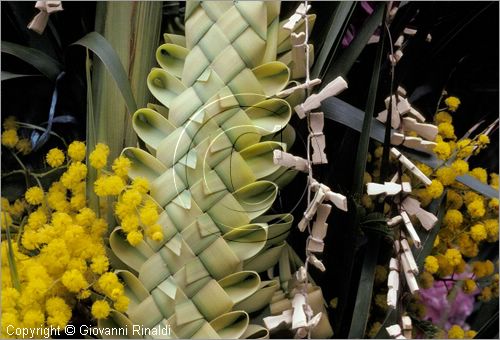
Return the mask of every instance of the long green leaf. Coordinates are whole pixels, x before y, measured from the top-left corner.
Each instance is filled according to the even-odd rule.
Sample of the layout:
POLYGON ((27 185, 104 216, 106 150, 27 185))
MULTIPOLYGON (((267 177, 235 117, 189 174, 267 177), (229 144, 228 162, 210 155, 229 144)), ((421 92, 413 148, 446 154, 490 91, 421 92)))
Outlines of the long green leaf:
MULTIPOLYGON (((357 131, 361 131, 365 114, 363 111, 335 97, 331 97, 322 102, 322 110, 327 118, 333 120, 349 127, 357 131)), ((469 175, 462 175, 457 177, 457 181, 490 198, 498 198, 499 194, 497 190, 469 175)), ((441 163, 435 156, 413 151, 409 149, 403 149, 405 154, 412 159, 426 164, 434 168, 441 163)), ((384 125, 374 118, 372 118, 370 137, 379 142, 383 143, 384 137, 384 125)))
MULTIPOLYGON (((367 104, 367 115, 358 115, 359 123, 358 127, 361 134, 359 141, 354 172, 354 177, 352 193, 359 197, 363 194, 363 179, 366 166, 367 156, 370 137, 372 132, 373 114, 376 96, 382 51, 381 44, 375 61, 367 104)), ((341 294, 345 297, 340 300, 338 309, 339 315, 336 322, 336 327, 342 327, 347 317, 346 313, 348 296, 351 289, 351 280, 355 256, 356 254, 354 242, 348 249, 346 256, 347 261, 346 266, 346 278, 341 289, 341 294)), ((355 199, 349 201, 350 223, 358 229, 360 221, 360 212, 361 210, 355 199)), ((351 323, 351 328, 348 334, 362 334, 358 338, 363 336, 366 320, 362 321, 353 316, 351 323)), ((355 230, 351 230, 348 237, 355 242, 355 230)), ((384 4, 380 4, 377 9, 383 12, 384 4)), ((337 73, 329 72, 327 76, 336 77, 337 73)), ((379 24, 383 13, 379 16, 379 24)), ((383 138, 383 130, 380 137, 383 138)), ((360 298, 362 294, 357 294, 360 298)), ((368 300, 371 300, 371 296, 368 300)))
POLYGON ((333 58, 347 26, 350 17, 356 5, 356 3, 352 1, 343 1, 338 3, 331 17, 330 23, 330 27, 315 63, 311 73, 312 78, 316 78, 321 74, 324 69, 325 62, 326 62, 329 55, 333 58))
MULTIPOLYGON (((132 128, 131 113, 135 112, 137 107, 145 107, 151 99, 146 82, 146 76, 155 62, 155 54, 160 38, 160 31, 162 15, 162 2, 142 2, 99 2, 96 9, 96 30, 74 44, 90 48, 97 57, 93 60, 91 98, 92 96, 92 124, 89 124, 89 134, 92 140, 89 144, 89 149, 96 143, 106 143, 110 150, 109 159, 117 158, 124 147, 137 145, 137 137, 132 128)), ((106 219, 110 228, 114 228, 115 220, 112 211, 107 208, 106 219)), ((108 206, 113 205, 113 200, 108 197, 107 202, 108 206)), ((96 174, 89 173, 89 177, 96 174)))
POLYGON ((372 14, 363 25, 350 45, 346 48, 335 62, 332 68, 327 73, 323 82, 325 84, 332 80, 338 76, 346 77, 346 76, 354 63, 357 59, 365 47, 368 41, 380 24, 383 16, 384 8, 384 3, 379 3, 372 14))
MULTIPOLYGON (((475 317, 473 316, 470 322, 471 329, 479 331, 478 333, 482 331, 483 327, 488 324, 491 319, 495 318, 495 314, 498 313, 499 307, 499 303, 498 299, 493 299, 488 302, 480 302, 477 310, 475 313, 475 317)), ((477 338, 492 338, 494 337, 484 334, 478 334, 477 338), (482 335, 482 337, 478 337, 482 335)), ((498 320, 495 324, 498 326, 498 320)), ((497 326, 496 332, 498 332, 498 328, 497 326)))
POLYGON ((389 309, 381 326, 377 334, 374 338, 379 339, 389 339, 390 337, 387 332, 385 328, 390 325, 394 324, 396 321, 395 322, 396 316, 396 310, 394 309, 389 309))
POLYGON ((498 198, 499 196, 499 192, 492 187, 479 181, 478 179, 469 175, 462 175, 457 177, 457 181, 467 186, 481 194, 486 196, 490 198, 498 198))
MULTIPOLYGON (((379 80, 381 61, 382 63, 383 47, 383 39, 380 40, 376 57, 374 62, 374 66, 367 100, 366 113, 363 118, 362 128, 357 150, 356 161, 354 172, 354 177, 353 192, 360 195, 363 193, 363 182, 367 159, 374 112, 376 98, 379 80)), ((384 4, 377 6, 377 11, 382 11, 383 13, 384 4)), ((380 17, 379 24, 382 17, 381 15, 380 17)))
POLYGON ((136 111, 137 107, 130 85, 127 74, 117 54, 113 48, 103 36, 96 32, 91 32, 71 45, 80 45, 85 47, 92 51, 103 63, 111 74, 122 94, 130 114, 136 111))
MULTIPOLYGON (((323 101, 321 106, 326 118, 335 121, 359 132, 361 132, 365 115, 363 111, 340 99, 335 97, 329 97, 323 101)), ((383 144, 384 134, 384 125, 374 118, 372 118, 370 134, 371 138, 383 144)))
POLYGON ((498 325, 499 321, 499 316, 498 305, 496 311, 491 317, 479 330, 475 338, 480 339, 489 339, 498 338, 499 329, 498 325))
POLYGON ((48 78, 53 81, 54 81, 62 70, 63 66, 58 61, 54 59, 42 52, 36 49, 28 47, 5 41, 1 41, 1 52, 9 54, 14 56, 20 59, 33 66, 48 78))
MULTIPOLYGON (((375 271, 380 247, 380 234, 369 238, 367 247, 364 256, 360 279, 357 292, 354 310, 354 314, 352 318, 349 333, 349 338, 361 338, 365 335, 366 326, 368 321, 373 289, 375 271)), ((363 192, 364 187, 363 182, 367 159, 371 130, 379 80, 381 63, 384 52, 385 31, 383 31, 377 50, 373 68, 371 82, 367 100, 366 111, 364 118, 359 142, 357 152, 354 173, 354 178, 353 191, 360 196, 363 192)), ((377 6, 377 11, 382 11, 378 21, 380 23, 385 12, 385 3, 377 6)))
POLYGON ((380 248, 380 234, 376 234, 369 238, 366 248, 366 251, 364 255, 360 278, 356 298, 353 315, 349 332, 349 338, 363 338, 366 330, 366 326, 369 318, 369 312, 372 298, 374 281, 375 270, 377 263, 378 256, 380 248))
POLYGON ((37 77, 42 75, 34 74, 17 74, 6 71, 1 71, 1 81, 4 81, 12 79, 16 79, 26 77, 37 77))
POLYGON ((20 291, 20 282, 14 255, 11 236, 10 233, 10 226, 6 226, 6 231, 8 250, 8 263, 11 275, 11 278, 13 286, 19 291, 20 291))
MULTIPOLYGON (((86 49, 86 81, 87 89, 86 124, 86 142, 87 148, 86 163, 89 164, 89 153, 94 149, 97 142, 96 137, 95 117, 94 116, 92 91, 91 68, 91 62, 88 49, 86 49)), ((86 195, 88 199, 89 207, 91 208, 99 214, 99 206, 98 199, 94 191, 93 184, 97 177, 97 171, 92 167, 88 167, 88 172, 86 184, 86 195)))

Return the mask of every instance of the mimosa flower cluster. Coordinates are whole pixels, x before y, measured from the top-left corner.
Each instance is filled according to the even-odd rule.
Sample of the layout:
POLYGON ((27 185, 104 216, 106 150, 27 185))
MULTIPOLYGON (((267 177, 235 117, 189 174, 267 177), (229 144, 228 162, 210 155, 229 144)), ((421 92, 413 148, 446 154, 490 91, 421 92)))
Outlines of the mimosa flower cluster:
POLYGON ((3 126, 4 130, 1 136, 1 144, 6 147, 14 150, 19 153, 23 155, 29 154, 32 150, 32 146, 31 142, 28 138, 20 137, 18 134, 19 125, 14 116, 8 116, 4 121, 3 126))
MULTIPOLYGON (((2 233, 9 237, 2 237, 1 248, 2 264, 2 336, 7 338, 6 326, 11 325, 18 327, 64 327, 70 322, 75 304, 87 305, 94 318, 106 318, 113 309, 122 312, 127 311, 129 300, 124 291, 124 285, 110 267, 110 261, 106 254, 106 240, 110 230, 105 218, 106 204, 100 204, 103 209, 93 210, 89 204, 89 195, 96 193, 98 202, 109 196, 118 198, 111 208, 119 219, 130 243, 134 245, 141 241, 145 232, 154 240, 161 240, 163 236, 161 227, 157 224, 158 212, 156 203, 148 196, 149 184, 145 179, 139 178, 127 185, 127 174, 132 162, 121 155, 110 164, 111 170, 107 170, 109 149, 105 144, 97 144, 95 149, 87 156, 89 164, 96 173, 96 181, 90 186, 88 182, 89 169, 85 163, 86 147, 83 142, 73 141, 65 152, 57 148, 51 149, 44 158, 49 167, 63 171, 58 180, 54 182, 45 190, 38 181, 26 190, 24 196, 11 202, 2 196, 2 233), (90 187, 94 193, 86 192, 90 187)), ((2 134, 2 144, 7 147, 14 145, 8 133, 4 139, 4 133, 15 129, 10 129, 2 134)))
MULTIPOLYGON (((443 160, 442 165, 434 170, 420 163, 418 167, 432 179, 436 192, 430 192, 428 188, 419 190, 417 194, 424 206, 429 204, 431 200, 445 193, 446 205, 439 233, 434 242, 432 253, 425 259, 423 272, 420 277, 421 285, 450 298, 462 294, 468 294, 482 301, 486 302, 493 298, 498 298, 498 262, 494 263, 489 260, 470 260, 479 255, 483 244, 498 242, 499 232, 498 212, 499 204, 498 198, 487 198, 455 180, 457 176, 467 174, 498 190, 498 174, 494 173, 488 174, 486 170, 480 167, 469 169, 468 158, 486 148, 491 141, 486 134, 479 133, 473 138, 457 139, 453 132, 452 117, 446 110, 436 113, 435 122, 439 124, 439 134, 436 140, 437 146, 436 155, 443 160), (443 153, 439 150, 449 149, 451 151, 443 153), (437 286, 442 288, 436 291, 437 286)), ((472 312, 472 304, 467 314, 453 324, 445 324, 447 338, 463 338, 475 335, 465 322, 466 317, 472 312)), ((448 111, 453 112, 458 108, 459 100, 448 98, 445 102, 448 106, 448 111)))
MULTIPOLYGON (((419 200, 422 207, 428 207, 432 201, 443 197, 445 210, 439 223, 439 232, 434 242, 431 254, 425 258, 419 277, 421 294, 408 299, 407 310, 411 317, 432 322, 426 336, 454 338, 473 338, 477 333, 469 328, 465 320, 472 312, 475 301, 485 302, 498 297, 498 261, 476 259, 486 244, 498 242, 499 232, 498 214, 499 208, 499 199, 486 197, 457 181, 458 176, 469 175, 498 191, 498 173, 488 173, 485 169, 478 167, 471 169, 468 160, 488 147, 490 140, 486 130, 461 139, 457 138, 453 124, 453 117, 460 105, 460 100, 455 97, 447 97, 444 102, 447 108, 436 113, 434 122, 438 128, 434 152, 440 163, 434 169, 423 163, 416 163, 419 169, 433 181, 426 187, 410 173, 402 173, 401 182, 411 182, 412 190, 411 195, 419 200), (447 320, 441 320, 442 315, 448 315, 447 320)), ((383 266, 377 266, 375 274, 375 292, 373 296, 373 324, 367 330, 367 336, 375 336, 382 325, 377 316, 381 316, 382 321, 387 312, 386 289, 388 269, 383 266)), ((380 171, 383 148, 379 145, 369 156, 365 182, 380 182, 380 171)), ((360 202, 368 212, 374 211, 374 198, 364 194, 360 202)), ((384 214, 390 210, 390 206, 386 201, 384 208, 384 214)), ((412 217, 412 224, 419 225, 418 219, 412 217)), ((392 167, 398 164, 391 160, 392 167)))

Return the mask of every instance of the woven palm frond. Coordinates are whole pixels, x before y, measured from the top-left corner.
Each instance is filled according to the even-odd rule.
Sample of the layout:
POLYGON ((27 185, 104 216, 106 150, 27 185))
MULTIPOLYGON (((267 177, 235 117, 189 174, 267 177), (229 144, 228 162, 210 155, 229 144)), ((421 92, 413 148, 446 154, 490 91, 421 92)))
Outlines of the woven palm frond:
MULTIPOLYGON (((273 150, 287 150, 294 138, 284 138, 285 142, 273 140, 272 136, 285 129, 291 116, 290 104, 284 99, 272 98, 290 83, 290 71, 286 64, 276 61, 277 53, 286 53, 292 46, 282 47, 283 33, 279 34, 279 2, 203 2, 193 1, 186 4, 185 37, 165 34, 166 43, 158 47, 157 60, 161 68, 153 68, 147 79, 149 89, 161 104, 137 110, 133 118, 133 126, 139 138, 145 142, 149 152, 136 148, 127 148, 122 153, 134 162, 128 176, 147 178, 151 184, 151 196, 163 210, 159 222, 163 228, 164 239, 160 242, 147 239, 135 247, 128 244, 119 227, 110 235, 110 244, 115 255, 129 267, 129 271, 120 271, 119 275, 126 284, 131 302, 126 315, 114 311, 107 320, 100 321, 100 327, 141 325, 151 329, 169 326, 172 331, 171 337, 192 338, 243 338, 268 336, 268 330, 261 326, 250 324, 249 314, 269 307, 273 315, 291 307, 294 292, 290 283, 292 270, 300 265, 293 251, 285 242, 293 221, 290 213, 264 215, 273 205, 278 189, 292 180, 296 173, 273 163, 273 150), (264 280, 260 277, 279 263, 281 276, 264 280)), ((321 289, 310 285, 310 303, 315 313, 324 311, 321 289)), ((333 335, 325 312, 323 318, 313 332, 313 336, 326 337, 333 335)), ((296 94, 287 99, 292 102, 298 100, 296 94)))

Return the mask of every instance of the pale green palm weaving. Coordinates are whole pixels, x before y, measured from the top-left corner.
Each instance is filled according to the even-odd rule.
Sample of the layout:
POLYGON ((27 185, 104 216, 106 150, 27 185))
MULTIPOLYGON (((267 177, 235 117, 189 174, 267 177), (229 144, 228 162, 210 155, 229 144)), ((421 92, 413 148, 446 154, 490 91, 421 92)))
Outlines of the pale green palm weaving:
MULTIPOLYGON (((130 246, 118 227, 110 236, 110 244, 115 255, 129 267, 130 271, 118 271, 126 286, 126 292, 131 301, 126 315, 113 311, 111 317, 100 322, 100 326, 129 326, 139 324, 151 329, 169 325, 172 331, 171 337, 192 338, 234 338, 267 337, 269 332, 262 326, 250 324, 249 314, 271 305, 271 313, 279 313, 291 304, 288 299, 294 292, 287 292, 290 268, 289 249, 285 241, 294 218, 289 214, 263 215, 273 205, 279 187, 288 183, 296 173, 273 163, 273 149, 286 150, 288 143, 294 142, 290 129, 281 140, 273 140, 273 136, 287 125, 291 115, 291 107, 285 99, 270 98, 288 85, 290 76, 287 65, 276 61, 279 39, 279 2, 199 2, 193 1, 186 4, 186 37, 166 35, 167 43, 159 47, 156 58, 161 67, 153 69, 148 77, 148 87, 164 108, 154 105, 137 111, 133 118, 134 130, 147 146, 149 153, 137 148, 127 148, 122 152, 133 162, 129 177, 145 177, 151 182, 151 196, 163 209, 159 221, 165 237, 161 242, 146 240, 135 247, 130 246), (283 275, 263 282, 259 275, 279 263, 283 275)), ((313 336, 331 336, 331 329, 325 316, 313 336)), ((311 286, 311 294, 317 301, 312 306, 316 313, 323 310, 321 291, 311 286)), ((288 100, 297 100, 297 95, 293 95, 288 100)))

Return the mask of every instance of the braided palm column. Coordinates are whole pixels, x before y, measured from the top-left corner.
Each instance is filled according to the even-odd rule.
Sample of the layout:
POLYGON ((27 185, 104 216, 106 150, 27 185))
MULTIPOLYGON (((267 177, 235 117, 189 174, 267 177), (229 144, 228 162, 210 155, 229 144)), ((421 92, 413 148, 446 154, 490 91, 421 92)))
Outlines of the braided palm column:
MULTIPOLYGON (((133 117, 134 130, 145 143, 149 152, 136 148, 127 148, 123 152, 133 163, 129 174, 130 178, 145 177, 151 182, 151 196, 162 209, 159 222, 163 229, 164 238, 161 242, 145 240, 135 247, 129 245, 119 227, 110 235, 110 245, 115 255, 129 267, 119 272, 131 302, 125 315, 114 311, 109 319, 100 322, 100 327, 141 325, 148 329, 171 328, 170 338, 240 338, 268 336, 268 330, 261 326, 250 324, 249 314, 263 309, 272 302, 289 303, 286 292, 287 277, 262 281, 259 274, 275 266, 288 250, 285 240, 293 221, 291 214, 264 215, 272 206, 279 187, 287 184, 296 173, 273 163, 273 150, 286 150, 287 142, 273 140, 271 136, 285 128, 292 114, 288 101, 272 97, 288 85, 290 74, 287 65, 276 61, 279 25, 279 2, 245 2, 193 1, 186 4, 186 37, 166 35, 167 43, 158 47, 157 58, 161 68, 153 68, 148 77, 148 88, 162 105, 138 110, 133 117)), ((321 335, 330 333, 331 329, 325 317, 327 326, 321 335)), ((323 308, 321 298, 317 308, 323 308)))

